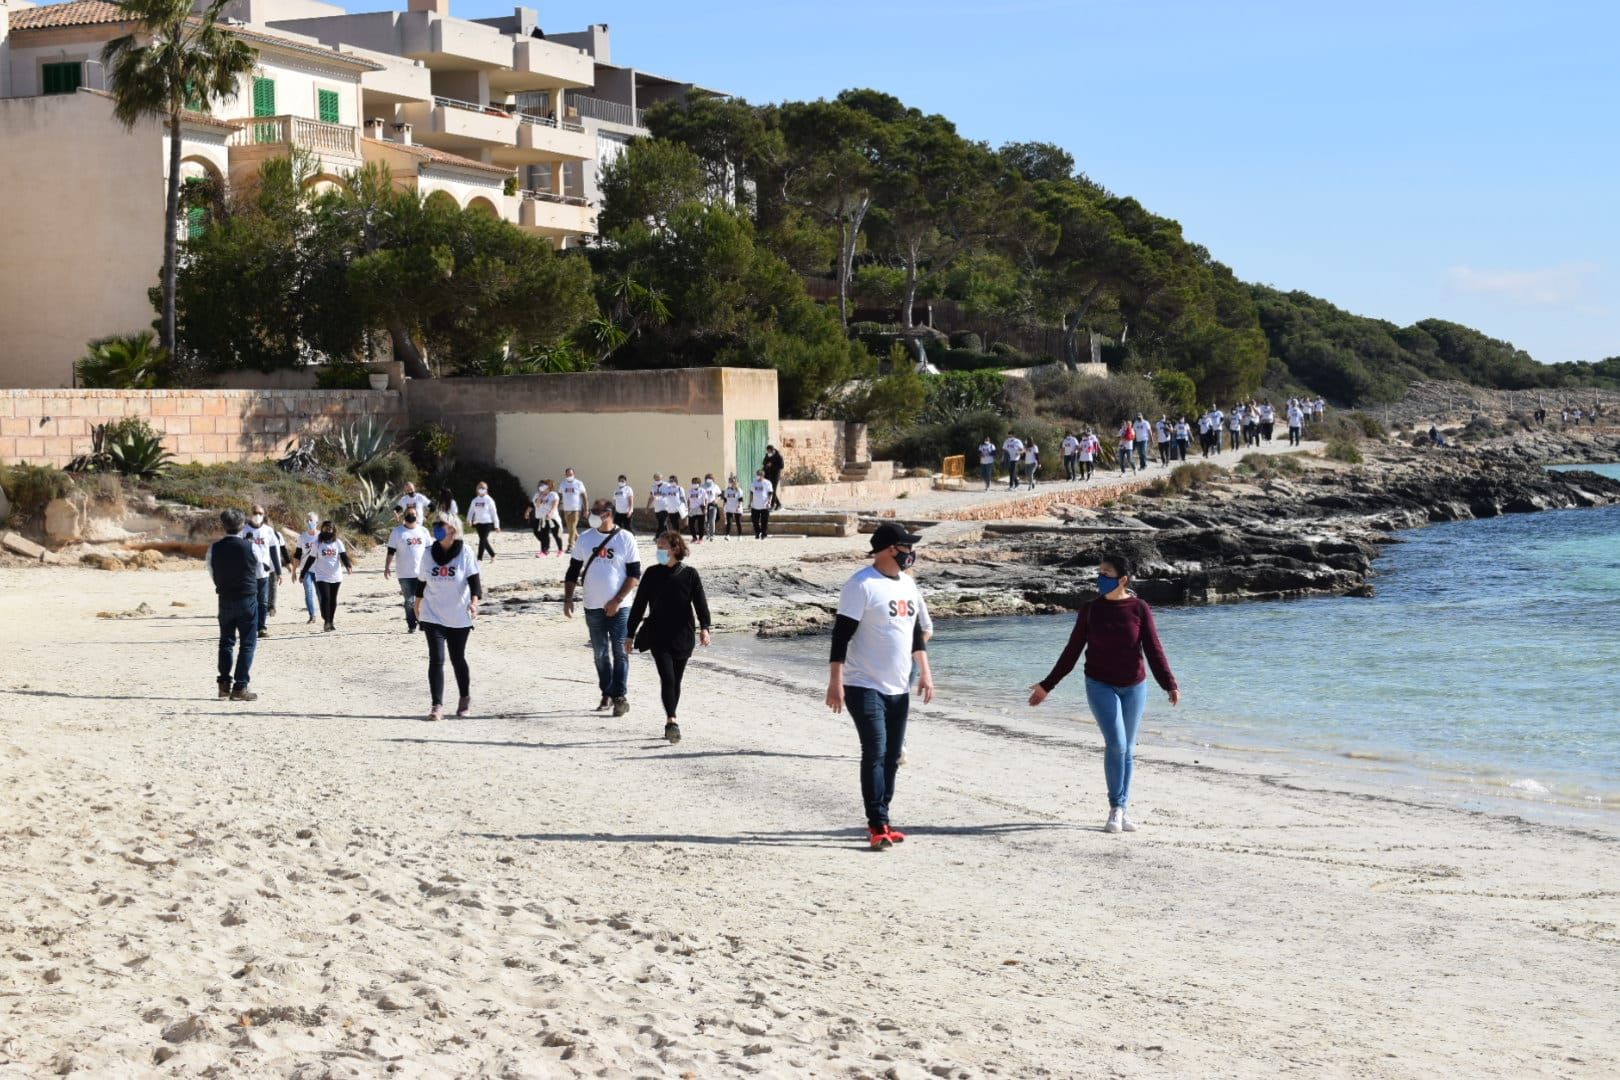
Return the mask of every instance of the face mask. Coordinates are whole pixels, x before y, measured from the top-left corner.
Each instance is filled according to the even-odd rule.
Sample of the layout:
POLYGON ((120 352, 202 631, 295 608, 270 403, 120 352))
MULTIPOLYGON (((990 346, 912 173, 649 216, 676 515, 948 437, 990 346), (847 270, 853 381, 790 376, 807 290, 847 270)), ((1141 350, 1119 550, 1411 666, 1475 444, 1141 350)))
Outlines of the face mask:
POLYGON ((671 554, 669 550, 665 549, 657 549, 656 554, 657 562, 661 565, 666 565, 670 562, 671 554))
POLYGON ((545 484, 541 484, 536 488, 539 492, 543 493, 549 490, 549 486, 545 484))
POLYGON ((330 543, 335 540, 335 532, 322 532, 318 535, 322 543, 330 543))
POLYGON ((412 514, 413 515, 407 515, 404 519, 405 525, 414 527, 417 523, 418 519, 416 515, 412 514))
POLYGON ((260 526, 264 523, 264 516, 260 514, 255 514, 251 516, 250 521, 255 527, 260 526))
POLYGON ((1097 588, 1100 595, 1106 596, 1116 590, 1119 586, 1121 580, 1119 577, 1115 577, 1099 574, 1097 578, 1097 588))
POLYGON ((446 527, 442 525, 436 525, 433 530, 433 534, 436 540, 443 540, 448 535, 448 531, 446 527))
POLYGON ((587 521, 591 529, 599 529, 603 523, 602 515, 592 513, 589 515, 587 521))
POLYGON ((896 563, 901 571, 909 570, 915 563, 916 559, 915 551, 902 552, 904 553, 896 552, 896 563))
POLYGON ((488 488, 483 487, 477 488, 477 495, 482 496, 487 495, 488 488))

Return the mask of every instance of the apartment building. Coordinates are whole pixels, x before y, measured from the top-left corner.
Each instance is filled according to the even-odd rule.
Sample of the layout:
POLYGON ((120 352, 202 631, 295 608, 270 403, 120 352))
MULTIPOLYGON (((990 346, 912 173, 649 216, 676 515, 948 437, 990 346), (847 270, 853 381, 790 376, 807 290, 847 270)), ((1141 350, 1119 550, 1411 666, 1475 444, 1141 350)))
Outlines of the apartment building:
MULTIPOLYGON (((208 102, 181 122, 182 180, 214 179, 228 188, 248 181, 266 158, 302 150, 319 163, 311 185, 330 185, 367 162, 385 162, 399 186, 507 220, 562 247, 595 235, 596 171, 642 129, 638 103, 706 90, 612 66, 605 24, 577 34, 544 35, 529 8, 500 19, 468 20, 451 17, 447 0, 409 0, 407 10, 353 14, 318 0, 234 0, 226 12, 231 30, 256 51, 257 65, 231 100, 208 102)), ((0 386, 67 386, 87 340, 151 325, 149 297, 160 254, 170 131, 155 119, 127 131, 114 119, 100 56, 105 43, 132 30, 120 7, 106 0, 74 0, 39 7, 22 0, 0 0, 0 224, 0 329, 0 386)))

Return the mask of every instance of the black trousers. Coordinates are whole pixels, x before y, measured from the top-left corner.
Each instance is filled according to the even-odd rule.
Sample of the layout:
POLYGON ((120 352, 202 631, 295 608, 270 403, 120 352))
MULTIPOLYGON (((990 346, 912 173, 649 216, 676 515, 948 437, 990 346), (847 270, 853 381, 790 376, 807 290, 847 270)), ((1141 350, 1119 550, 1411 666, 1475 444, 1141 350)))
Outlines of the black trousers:
POLYGON ((728 511, 725 516, 726 520, 725 531, 725 535, 729 537, 734 526, 739 539, 742 534, 741 517, 741 512, 732 513, 728 511))
POLYGON ((541 545, 542 553, 549 553, 551 541, 555 540, 558 550, 562 551, 563 547, 559 523, 554 519, 536 520, 534 531, 534 535, 541 545))
POLYGON ((671 720, 676 719, 681 693, 681 686, 686 666, 690 657, 690 653, 681 653, 653 648, 650 652, 659 676, 661 698, 666 716, 671 720))
POLYGON ((668 530, 670 515, 667 511, 661 510, 655 511, 655 536, 661 536, 668 530))
POLYGON ((489 537, 493 529, 493 523, 476 523, 474 527, 479 537, 479 543, 476 557, 480 559, 484 558, 486 553, 490 556, 495 556, 495 551, 489 543, 489 537))
POLYGON ((316 587, 320 611, 323 623, 328 624, 334 624, 339 591, 342 582, 325 582, 317 580, 316 587))
POLYGON ((470 673, 465 657, 466 646, 471 627, 453 628, 423 621, 420 625, 426 638, 429 652, 429 683, 433 706, 443 705, 445 656, 447 650, 457 685, 459 696, 464 698, 470 696, 470 673))
POLYGON ((765 478, 769 481, 772 486, 772 490, 769 509, 773 511, 781 509, 783 505, 779 499, 780 479, 780 473, 767 473, 765 478))
POLYGON ((762 539, 768 536, 770 510, 751 509, 750 511, 754 532, 756 539, 762 539))

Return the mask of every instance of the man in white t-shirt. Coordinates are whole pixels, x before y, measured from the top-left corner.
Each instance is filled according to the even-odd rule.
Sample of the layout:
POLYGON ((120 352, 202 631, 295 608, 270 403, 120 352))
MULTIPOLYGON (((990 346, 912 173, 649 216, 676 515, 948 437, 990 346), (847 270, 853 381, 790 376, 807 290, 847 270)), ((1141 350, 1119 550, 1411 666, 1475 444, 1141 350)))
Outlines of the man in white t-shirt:
POLYGON ((763 470, 758 470, 751 486, 750 499, 750 511, 756 541, 768 538, 769 521, 774 490, 772 483, 766 476, 763 470))
POLYGON ((1134 445, 1140 470, 1146 471, 1148 465, 1148 457, 1149 449, 1152 438, 1152 427, 1140 412, 1133 425, 1134 445))
POLYGON ((433 540, 431 533, 422 525, 416 508, 407 509, 402 523, 393 529, 387 541, 383 576, 387 579, 392 575, 397 562, 398 580, 403 598, 408 633, 415 633, 418 627, 415 609, 418 592, 416 582, 423 557, 433 540))
POLYGON ((635 493, 633 487, 628 483, 627 476, 620 475, 612 497, 615 511, 615 520, 625 532, 632 533, 635 493))
POLYGON ((1061 448, 1066 480, 1071 481, 1078 479, 1078 459, 1080 440, 1071 432, 1066 434, 1062 441, 1061 448))
POLYGON ((1035 477, 1039 469, 1040 448, 1033 437, 1025 447, 1022 455, 1023 463, 1023 470, 1025 474, 1028 490, 1035 490, 1035 477))
POLYGON ((421 520, 425 520, 432 501, 426 496, 418 493, 413 482, 407 481, 404 486, 404 492, 396 502, 394 510, 396 518, 403 518, 408 508, 414 506, 421 520))
POLYGON ((990 490, 994 474, 994 465, 996 453, 996 446, 987 436, 978 447, 979 464, 985 492, 990 490))
POLYGON ((1288 405, 1287 418, 1289 430, 1289 444, 1296 447, 1301 443, 1304 412, 1297 402, 1288 405))
POLYGON ((889 812, 909 714, 911 678, 914 664, 919 674, 918 690, 925 705, 933 700, 933 685, 924 636, 925 605, 914 579, 904 571, 914 563, 913 547, 921 538, 887 522, 874 531, 871 542, 873 565, 854 574, 842 588, 833 633, 826 704, 836 714, 847 704, 861 741, 861 786, 872 850, 886 850, 906 837, 890 825, 889 812))
POLYGON ((1004 442, 1002 447, 1008 470, 1008 490, 1016 490, 1018 485, 1018 475, 1024 449, 1024 442, 1011 433, 1004 442))
POLYGON ((257 633, 260 638, 268 636, 267 621, 270 610, 273 582, 280 578, 282 570, 280 555, 282 542, 275 528, 268 523, 263 505, 253 505, 240 536, 251 543, 257 563, 257 633))
POLYGON ((641 568, 635 537, 616 526, 612 500, 593 502, 587 528, 572 548, 564 589, 564 616, 573 618, 575 587, 582 583, 585 613, 601 694, 597 712, 612 707, 614 717, 625 715, 630 707, 627 698, 628 660, 626 641, 629 611, 627 599, 640 582, 641 568))
POLYGON ((576 477, 574 469, 566 467, 563 481, 558 486, 566 547, 571 550, 577 541, 580 533, 580 522, 587 504, 588 494, 585 485, 576 477))

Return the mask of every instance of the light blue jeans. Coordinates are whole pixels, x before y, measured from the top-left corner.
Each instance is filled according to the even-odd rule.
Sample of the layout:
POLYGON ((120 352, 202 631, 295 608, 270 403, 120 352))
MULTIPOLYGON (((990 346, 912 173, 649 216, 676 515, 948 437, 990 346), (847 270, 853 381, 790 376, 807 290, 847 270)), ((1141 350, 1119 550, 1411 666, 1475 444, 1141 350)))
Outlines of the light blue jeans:
POLYGON ((1132 776, 1134 751, 1140 722, 1145 709, 1147 694, 1147 679, 1127 687, 1119 687, 1087 677, 1085 683, 1087 701, 1105 740, 1105 775, 1111 808, 1125 809, 1128 803, 1132 776))
POLYGON ((318 603, 314 577, 312 573, 304 576, 303 581, 304 594, 307 612, 310 619, 314 619, 318 612, 318 603))

